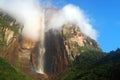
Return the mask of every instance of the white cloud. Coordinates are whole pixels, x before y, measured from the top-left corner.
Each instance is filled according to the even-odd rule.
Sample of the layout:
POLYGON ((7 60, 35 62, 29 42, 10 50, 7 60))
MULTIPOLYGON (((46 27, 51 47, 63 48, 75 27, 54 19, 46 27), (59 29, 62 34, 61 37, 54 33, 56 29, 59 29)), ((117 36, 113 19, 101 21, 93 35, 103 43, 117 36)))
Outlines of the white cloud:
MULTIPOLYGON (((44 10, 45 12, 46 8, 44 8, 44 6, 41 7, 41 6, 37 4, 41 3, 37 0, 8 0, 10 1, 6 0, 0 0, 0 8, 4 10, 4 11, 8 13, 18 20, 18 21, 24 25, 24 28, 22 34, 31 39, 38 39, 44 34, 44 28, 48 28, 49 29, 51 28, 60 29, 62 26, 63 25, 69 22, 70 23, 72 23, 78 25, 83 33, 88 36, 91 37, 91 38, 96 40, 97 38, 97 33, 95 29, 94 30, 92 26, 89 21, 89 20, 84 13, 84 11, 77 6, 70 4, 69 4, 65 6, 60 10, 57 10, 55 11, 51 9, 50 11, 53 13, 50 13, 44 14, 44 10), (44 22, 43 20, 45 20, 48 17, 44 17, 44 15, 48 15, 50 16, 47 23, 46 22, 45 24, 47 24, 47 26, 43 26, 44 22), (41 18, 46 18, 44 19, 41 18), (42 35, 41 34, 42 32, 42 35)), ((40 4, 42 5, 42 3, 40 4)))
POLYGON ((55 12, 57 13, 53 13, 51 19, 50 19, 48 24, 49 26, 49 27, 58 29, 63 26, 63 25, 67 23, 71 23, 75 24, 80 27, 81 31, 86 35, 90 37, 95 40, 97 39, 97 31, 94 29, 93 28, 89 21, 89 20, 84 13, 83 10, 78 7, 71 4, 69 4, 65 6, 60 10, 55 12))
POLYGON ((42 12, 41 14, 42 10, 41 12, 40 9, 37 4, 37 0, 8 0, 10 1, 6 0, 0 0, 0 8, 5 12, 9 14, 13 17, 18 21, 24 25, 24 28, 22 34, 24 34, 24 36, 28 37, 28 38, 37 40, 39 38, 39 34, 40 26, 42 27, 40 24, 40 19, 42 16, 42 12))

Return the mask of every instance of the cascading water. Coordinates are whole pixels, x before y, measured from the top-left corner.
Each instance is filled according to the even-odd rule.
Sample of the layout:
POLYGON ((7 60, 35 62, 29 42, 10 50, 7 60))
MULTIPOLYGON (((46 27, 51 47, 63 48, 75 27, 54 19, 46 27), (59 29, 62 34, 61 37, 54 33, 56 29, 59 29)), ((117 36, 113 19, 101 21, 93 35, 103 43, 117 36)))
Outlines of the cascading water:
MULTIPOLYGON (((45 29, 45 22, 44 18, 45 20, 44 16, 46 15, 42 14, 42 17, 40 21, 41 22, 41 26, 39 27, 41 27, 40 32, 40 38, 39 51, 38 60, 38 64, 36 72, 39 73, 44 74, 44 55, 45 51, 44 40, 45 36, 44 31, 45 33, 44 27, 45 29)), ((44 11, 43 12, 44 14, 44 11)))

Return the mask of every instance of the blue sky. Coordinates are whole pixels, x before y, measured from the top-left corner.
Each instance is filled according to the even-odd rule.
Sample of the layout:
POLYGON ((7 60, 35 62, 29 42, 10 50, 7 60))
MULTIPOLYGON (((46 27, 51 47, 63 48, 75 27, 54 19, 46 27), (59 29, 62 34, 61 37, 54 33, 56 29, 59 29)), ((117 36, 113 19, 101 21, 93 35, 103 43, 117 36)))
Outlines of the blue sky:
MULTIPOLYGON (((116 50, 115 49, 120 47, 120 35, 119 37, 120 31, 120 0, 61 0, 60 3, 61 3, 60 6, 63 6, 67 4, 73 4, 80 7, 80 8, 84 10, 84 11, 91 20, 91 23, 93 26, 98 32, 98 34, 99 36, 97 41, 100 46, 101 47, 103 51, 108 52, 112 50, 116 50)), ((56 1, 58 0, 53 0, 56 1)))

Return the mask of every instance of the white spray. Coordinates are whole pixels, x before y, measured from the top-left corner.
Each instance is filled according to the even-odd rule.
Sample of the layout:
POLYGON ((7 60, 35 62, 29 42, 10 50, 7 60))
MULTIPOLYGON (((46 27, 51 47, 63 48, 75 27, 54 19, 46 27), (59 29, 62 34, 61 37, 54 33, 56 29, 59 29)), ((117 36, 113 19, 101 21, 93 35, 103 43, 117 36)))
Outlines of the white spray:
MULTIPOLYGON (((44 71, 44 58, 45 48, 44 44, 45 32, 45 14, 43 14, 41 20, 41 24, 42 28, 41 29, 41 34, 40 32, 41 35, 40 40, 39 53, 38 64, 38 68, 37 72, 40 73, 42 73, 43 75, 44 71)), ((42 12, 45 13, 45 11, 42 12)))
POLYGON ((19 22, 23 24, 24 26, 22 33, 25 37, 35 40, 38 40, 40 35, 39 36, 40 28, 40 17, 42 16, 41 9, 38 4, 38 1, 36 0, 8 0, 10 1, 6 0, 0 0, 0 7, 3 11, 7 13, 13 17, 19 22))

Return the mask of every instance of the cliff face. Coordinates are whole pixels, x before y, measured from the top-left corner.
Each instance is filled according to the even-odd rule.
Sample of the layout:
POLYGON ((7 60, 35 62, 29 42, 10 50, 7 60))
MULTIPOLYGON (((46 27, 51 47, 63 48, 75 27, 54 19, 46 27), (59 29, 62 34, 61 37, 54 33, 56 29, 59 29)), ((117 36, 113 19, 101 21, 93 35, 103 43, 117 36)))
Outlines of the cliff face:
MULTIPOLYGON (((56 76, 56 75, 64 70, 65 70, 66 66, 67 68, 68 62, 68 58, 67 53, 65 48, 64 43, 62 36, 59 31, 55 30, 50 30, 46 32, 45 37, 45 52, 43 53, 44 55, 42 59, 44 63, 43 65, 44 67, 44 72, 48 74, 50 76, 56 76)), ((42 54, 41 56, 39 55, 43 52, 39 51, 43 49, 42 46, 38 45, 41 43, 39 42, 38 42, 32 51, 31 58, 32 65, 36 68, 40 67, 38 66, 38 64, 39 66, 38 61, 39 63, 38 58, 41 58, 42 54)))
POLYGON ((60 31, 56 30, 48 30, 50 31, 46 32, 45 42, 45 46, 46 50, 45 57, 46 61, 45 59, 45 68, 46 72, 49 72, 47 73, 55 75, 63 71, 67 67, 68 63, 68 57, 65 46, 64 47, 64 43, 62 35, 61 36, 60 31))
MULTIPOLYGON (((66 69, 70 61, 72 60, 72 61, 79 55, 87 49, 99 50, 100 52, 100 49, 96 42, 85 35, 84 35, 76 25, 71 24, 67 24, 63 26, 62 30, 55 30, 53 29, 49 30, 45 33, 45 37, 44 46, 40 45, 41 43, 40 41, 36 42, 37 41, 32 41, 22 36, 21 35, 21 29, 22 31, 21 25, 20 25, 13 19, 8 16, 7 17, 2 15, 0 17, 0 28, 1 32, 0 33, 4 33, 4 34, 0 36, 0 39, 1 43, 5 42, 4 47, 2 46, 4 45, 0 45, 1 47, 2 53, 0 53, 1 57, 3 57, 16 67, 20 69, 23 72, 27 74, 36 80, 41 79, 41 75, 35 72, 37 70, 41 67, 46 74, 52 77, 56 76, 57 75, 66 69), (42 67, 39 65, 42 64, 42 67), (44 55, 42 54, 43 52, 44 54, 44 55), (7 28, 6 26, 7 23, 7 28), (4 24, 3 22, 4 20, 4 24)), ((44 78, 46 78, 45 76, 44 78)), ((43 80, 43 77, 42 78, 43 80)))

